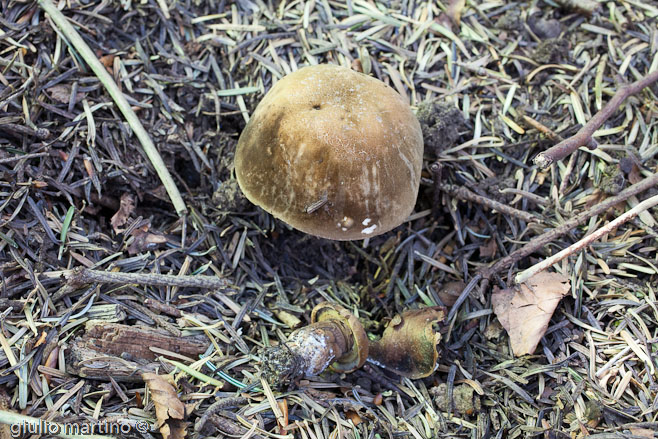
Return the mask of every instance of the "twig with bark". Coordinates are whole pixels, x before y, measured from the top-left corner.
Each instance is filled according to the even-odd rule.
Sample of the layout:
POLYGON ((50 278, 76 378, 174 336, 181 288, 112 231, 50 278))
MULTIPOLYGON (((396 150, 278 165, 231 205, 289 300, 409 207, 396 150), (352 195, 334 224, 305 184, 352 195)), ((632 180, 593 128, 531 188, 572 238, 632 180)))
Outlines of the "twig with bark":
POLYGON ((628 97, 638 93, 658 80, 658 69, 648 74, 637 81, 619 88, 610 101, 598 112, 574 135, 562 141, 535 157, 534 162, 541 168, 545 168, 549 166, 553 163, 566 157, 582 146, 586 146, 591 149, 595 149, 598 145, 596 141, 592 137, 595 131, 602 126, 628 97))
POLYGON ((527 222, 541 222, 540 218, 530 213, 519 210, 499 202, 474 193, 465 187, 437 182, 436 187, 440 190, 447 193, 452 196, 461 199, 465 201, 469 201, 480 204, 498 212, 519 218, 527 222))
POLYGON ((495 274, 535 252, 557 238, 567 233, 576 227, 583 224, 593 216, 598 215, 612 208, 617 204, 625 201, 629 198, 657 185, 658 185, 658 173, 657 173, 629 187, 621 192, 617 195, 607 199, 565 222, 559 226, 532 239, 522 247, 505 256, 489 267, 483 269, 480 273, 485 280, 485 282, 495 274))
POLYGON ((215 276, 197 275, 192 276, 172 275, 145 273, 133 273, 111 272, 82 268, 74 268, 76 269, 42 273, 44 277, 58 277, 62 276, 67 280, 67 284, 73 287, 79 287, 84 285, 93 283, 112 284, 136 284, 152 286, 186 287, 191 288, 207 289, 211 290, 224 288, 229 285, 228 281, 224 278, 215 276))
POLYGON ((554 264, 581 250, 596 240, 609 233, 626 222, 634 218, 642 212, 658 205, 658 194, 645 200, 607 224, 575 243, 552 256, 543 260, 524 271, 518 274, 515 278, 516 284, 521 284, 537 273, 548 268, 554 264))

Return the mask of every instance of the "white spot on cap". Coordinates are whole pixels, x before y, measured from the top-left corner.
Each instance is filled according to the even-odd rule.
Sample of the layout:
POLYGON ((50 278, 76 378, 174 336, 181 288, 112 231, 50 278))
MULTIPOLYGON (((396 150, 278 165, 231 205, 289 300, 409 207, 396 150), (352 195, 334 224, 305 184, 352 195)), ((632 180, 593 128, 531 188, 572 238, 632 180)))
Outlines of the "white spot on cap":
POLYGON ((362 225, 367 226, 368 226, 368 225, 371 221, 371 219, 369 218, 367 218, 363 220, 362 225))
POLYGON ((374 223, 372 226, 365 228, 360 232, 363 234, 372 234, 377 227, 376 223, 375 225, 374 223))

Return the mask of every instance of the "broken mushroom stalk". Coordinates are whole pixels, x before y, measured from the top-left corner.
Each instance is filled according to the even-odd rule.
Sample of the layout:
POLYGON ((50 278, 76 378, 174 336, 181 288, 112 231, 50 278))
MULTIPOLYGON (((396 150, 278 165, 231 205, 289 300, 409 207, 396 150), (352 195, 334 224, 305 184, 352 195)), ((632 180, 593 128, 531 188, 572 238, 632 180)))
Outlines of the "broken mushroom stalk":
POLYGON ((262 375, 269 383, 279 386, 288 384, 300 378, 316 376, 328 368, 341 373, 351 372, 359 368, 368 360, 400 375, 414 379, 422 378, 430 375, 435 369, 439 354, 437 347, 441 337, 436 324, 445 319, 445 307, 432 307, 416 310, 410 310, 394 317, 386 327, 381 338, 375 341, 369 340, 361 322, 347 310, 338 305, 324 302, 314 308, 311 315, 312 324, 294 331, 289 337, 288 342, 264 350, 262 355, 263 365, 262 375))

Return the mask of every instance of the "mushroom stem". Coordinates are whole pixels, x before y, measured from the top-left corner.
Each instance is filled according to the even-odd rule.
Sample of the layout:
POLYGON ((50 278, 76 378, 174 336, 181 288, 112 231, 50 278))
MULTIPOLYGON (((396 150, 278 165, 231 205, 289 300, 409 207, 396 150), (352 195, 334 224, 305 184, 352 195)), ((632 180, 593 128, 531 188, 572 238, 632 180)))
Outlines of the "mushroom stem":
POLYGON ((441 337, 435 324, 443 320, 445 316, 445 307, 434 307, 407 311, 394 317, 385 330, 381 340, 369 341, 362 325, 356 317, 340 306, 324 302, 314 308, 311 316, 312 324, 294 331, 290 336, 288 342, 266 349, 263 353, 263 377, 271 384, 277 386, 286 385, 304 376, 309 377, 318 375, 329 367, 338 372, 351 372, 362 366, 368 359, 402 376, 413 378, 420 378, 430 375, 434 370, 439 354, 436 347, 441 337))
POLYGON ((271 383, 287 383, 303 376, 316 376, 323 372, 329 365, 347 355, 351 352, 354 346, 354 337, 351 329, 341 321, 333 319, 332 320, 320 321, 294 331, 290 336, 287 343, 283 343, 277 346, 266 349, 263 354, 263 360, 264 368, 262 372, 264 378, 271 383))

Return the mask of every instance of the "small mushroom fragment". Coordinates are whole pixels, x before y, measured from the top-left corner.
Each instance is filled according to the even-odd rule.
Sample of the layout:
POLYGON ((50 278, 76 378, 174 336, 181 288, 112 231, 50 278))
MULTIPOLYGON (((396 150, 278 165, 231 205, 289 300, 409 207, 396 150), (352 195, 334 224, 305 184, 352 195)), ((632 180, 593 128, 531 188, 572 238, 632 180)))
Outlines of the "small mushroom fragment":
POLYGON ((314 308, 311 315, 311 321, 318 324, 328 321, 333 322, 337 322, 348 327, 347 345, 351 347, 341 355, 336 355, 336 361, 329 366, 334 370, 340 372, 351 372, 361 367, 365 362, 368 357, 369 349, 369 341, 363 326, 356 316, 352 314, 347 310, 339 306, 325 301, 314 308))
POLYGON ((422 128, 406 101, 394 90, 379 80, 346 68, 334 65, 316 65, 303 68, 286 76, 277 82, 258 105, 240 136, 235 157, 236 176, 241 189, 250 201, 297 229, 324 238, 339 240, 362 239, 384 233, 401 224, 412 212, 419 189, 423 150, 422 128))
POLYGON ((370 360, 399 375, 414 379, 423 378, 432 374, 435 370, 439 354, 437 347, 442 335, 438 331, 437 324, 445 319, 446 311, 445 307, 430 307, 421 309, 407 311, 394 317, 389 323, 385 330, 381 339, 370 344, 370 360))

